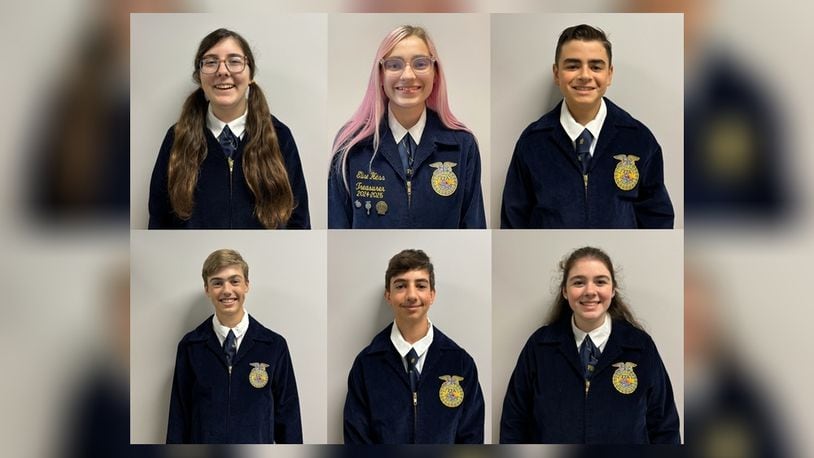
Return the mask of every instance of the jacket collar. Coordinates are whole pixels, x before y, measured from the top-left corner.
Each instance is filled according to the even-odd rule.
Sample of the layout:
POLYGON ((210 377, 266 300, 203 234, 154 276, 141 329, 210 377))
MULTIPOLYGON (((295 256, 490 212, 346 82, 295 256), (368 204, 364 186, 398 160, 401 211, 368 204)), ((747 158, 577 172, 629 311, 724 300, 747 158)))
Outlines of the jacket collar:
MULTIPOLYGON (((606 346, 601 355, 594 374, 600 373, 612 364, 618 361, 619 356, 626 351, 641 351, 643 348, 641 340, 637 335, 641 332, 625 321, 614 319, 612 323, 612 330, 606 346)), ((539 345, 555 346, 581 377, 583 372, 570 323, 572 314, 568 314, 555 323, 546 327, 548 332, 543 332, 538 342, 539 345)))
MULTIPOLYGON (((249 325, 235 359, 235 363, 239 362, 243 356, 247 354, 257 342, 263 342, 270 343, 273 339, 273 333, 262 325, 249 314, 249 325)), ((225 354, 212 327, 212 316, 210 315, 204 322, 191 332, 188 340, 191 342, 206 343, 204 344, 226 364, 225 354)))

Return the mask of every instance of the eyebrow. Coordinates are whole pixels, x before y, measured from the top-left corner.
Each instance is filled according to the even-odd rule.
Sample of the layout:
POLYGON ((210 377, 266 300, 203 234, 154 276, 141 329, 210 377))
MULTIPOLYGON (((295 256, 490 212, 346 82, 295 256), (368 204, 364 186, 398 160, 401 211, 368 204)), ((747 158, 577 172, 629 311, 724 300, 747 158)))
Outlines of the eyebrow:
MULTIPOLYGON (((394 284, 408 283, 410 280, 403 278, 397 278, 392 280, 394 284)), ((416 283, 429 283, 429 279, 420 278, 413 281, 416 283)))
POLYGON ((220 281, 227 280, 232 280, 236 278, 239 279, 243 279, 243 275, 235 275, 228 277, 225 279, 221 277, 214 277, 210 278, 208 282, 220 281))
MULTIPOLYGON (((564 58, 563 60, 563 64, 578 64, 582 63, 582 60, 574 58, 564 58)), ((591 59, 587 61, 590 64, 597 64, 606 65, 606 61, 603 60, 605 59, 591 59)))
MULTIPOLYGON (((226 58, 233 57, 246 57, 242 54, 236 53, 230 53, 226 55, 226 58)), ((201 57, 201 59, 212 58, 219 58, 219 56, 215 54, 206 54, 201 57)))
MULTIPOLYGON (((570 281, 576 279, 587 279, 587 276, 583 275, 576 275, 569 278, 568 277, 568 281, 570 281)), ((610 277, 606 275, 599 275, 591 278, 596 279, 605 279, 610 280, 610 277)))

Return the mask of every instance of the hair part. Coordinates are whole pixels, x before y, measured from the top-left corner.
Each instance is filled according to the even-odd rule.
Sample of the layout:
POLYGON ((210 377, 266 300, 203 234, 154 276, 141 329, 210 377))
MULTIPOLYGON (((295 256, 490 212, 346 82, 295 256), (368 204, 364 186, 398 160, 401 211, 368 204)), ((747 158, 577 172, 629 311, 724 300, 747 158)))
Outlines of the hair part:
POLYGON ((392 278, 410 271, 419 270, 427 271, 429 275, 430 289, 435 292, 435 282, 434 267, 429 257, 423 250, 417 249, 405 249, 392 257, 389 261, 385 276, 385 287, 386 291, 390 291, 390 282, 392 278))
POLYGON ((579 24, 565 29, 559 36, 555 53, 555 60, 554 64, 558 66, 562 48, 567 42, 574 40, 585 41, 599 41, 604 47, 608 56, 608 66, 612 61, 612 47, 611 43, 608 39, 606 33, 601 29, 585 24, 579 24))
POLYGON ((242 269, 245 281, 249 282, 249 266, 240 254, 240 253, 232 249, 220 249, 211 253, 204 262, 202 269, 202 275, 204 284, 206 287, 208 279, 220 270, 227 267, 234 266, 238 266, 242 269))
POLYGON ((415 36, 422 39, 428 48, 431 57, 435 57, 433 90, 426 100, 426 106, 437 113, 443 125, 450 129, 472 132, 454 116, 449 106, 444 69, 434 43, 425 29, 418 26, 402 25, 390 32, 381 42, 374 58, 366 92, 360 105, 352 116, 339 131, 333 143, 332 155, 337 156, 332 164, 342 176, 345 188, 349 190, 347 178, 347 158, 350 151, 354 146, 369 137, 373 138, 373 155, 370 160, 371 165, 381 143, 381 133, 380 129, 386 110, 388 99, 384 91, 381 65, 380 61, 390 54, 396 45, 407 37, 415 36))
POLYGON ((643 329, 642 325, 637 321, 631 309, 620 292, 615 270, 611 259, 607 253, 599 248, 587 246, 574 250, 560 261, 559 268, 561 278, 557 292, 545 322, 547 324, 552 324, 572 315, 573 311, 563 293, 566 288, 569 273, 577 262, 584 259, 591 259, 601 261, 610 273, 611 283, 615 292, 612 298, 607 312, 612 319, 625 321, 639 329, 643 329))
POLYGON ((201 85, 199 64, 206 52, 224 39, 233 38, 238 42, 247 60, 246 64, 251 80, 249 91, 245 136, 248 140, 243 152, 243 170, 246 182, 255 199, 255 215, 265 228, 284 227, 296 206, 266 97, 254 78, 257 70, 253 53, 247 41, 236 32, 221 28, 212 32, 202 39, 194 58, 192 78, 199 87, 185 100, 180 117, 174 128, 174 140, 170 153, 168 171, 168 191, 173 212, 182 220, 188 220, 192 215, 195 203, 194 198, 200 167, 207 155, 207 142, 205 132, 208 103, 201 85))

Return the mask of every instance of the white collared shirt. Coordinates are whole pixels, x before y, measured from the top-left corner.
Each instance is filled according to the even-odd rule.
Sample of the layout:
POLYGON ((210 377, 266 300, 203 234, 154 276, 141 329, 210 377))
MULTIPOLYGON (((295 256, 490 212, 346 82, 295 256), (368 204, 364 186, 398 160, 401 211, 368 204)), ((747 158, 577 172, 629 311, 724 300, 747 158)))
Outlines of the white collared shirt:
POLYGON ((214 331, 219 341, 221 348, 231 328, 236 338, 236 351, 238 350, 248 328, 249 324, 248 312, 244 309, 243 319, 233 328, 222 325, 215 313, 213 316, 212 322, 214 331))
POLYGON ((414 126, 409 129, 404 128, 395 117, 392 112, 388 110, 388 124, 395 140, 396 144, 400 143, 404 136, 409 132, 416 145, 419 145, 421 140, 426 123, 426 107, 425 107, 419 119, 414 126))
POLYGON ((407 372, 407 363, 405 358, 409 351, 414 348, 419 358, 416 367, 420 373, 422 371, 427 351, 433 340, 434 333, 432 323, 428 320, 428 331, 426 335, 413 344, 408 343, 403 337, 395 321, 392 324, 390 339, 400 356, 405 370, 407 372))
POLYGON ((586 128, 590 131, 593 136, 593 141, 590 147, 590 153, 593 157, 600 133, 607 115, 607 108, 603 97, 599 110, 595 118, 583 126, 578 122, 574 118, 567 107, 567 103, 564 99, 561 105, 560 120, 561 124, 572 143, 573 148, 576 144, 576 140, 582 132, 586 128))
POLYGON ((590 335, 591 339, 601 353, 604 349, 611 333, 612 324, 612 320, 609 315, 605 312, 603 324, 588 333, 579 329, 575 323, 573 315, 572 316, 571 325, 577 348, 578 350, 586 335, 590 335))
POLYGON ((218 138, 224 128, 227 124, 232 132, 238 139, 242 140, 245 132, 245 128, 248 109, 248 105, 245 112, 239 117, 229 123, 225 123, 217 118, 212 111, 211 105, 209 103, 207 113, 207 126, 216 138, 218 138))

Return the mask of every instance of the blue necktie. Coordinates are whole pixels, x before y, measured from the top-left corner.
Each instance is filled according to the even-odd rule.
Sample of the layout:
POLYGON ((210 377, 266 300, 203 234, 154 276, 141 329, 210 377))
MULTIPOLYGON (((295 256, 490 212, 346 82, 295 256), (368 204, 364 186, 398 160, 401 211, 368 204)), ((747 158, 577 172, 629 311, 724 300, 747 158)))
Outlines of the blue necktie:
POLYGON ((576 140, 575 148, 578 155, 578 160, 580 161, 583 175, 587 175, 591 157, 590 153, 590 149, 593 138, 592 134, 588 129, 584 129, 583 131, 576 140))
POLYGON ((590 380, 597 363, 598 363, 598 359, 601 353, 592 341, 589 335, 586 336, 579 348, 580 358, 583 366, 585 379, 590 380))
POLYGON ((400 155, 404 169, 408 178, 412 177, 413 173, 414 153, 415 153, 416 145, 409 132, 402 138, 402 139, 398 146, 400 155))
POLYGON ((413 393, 417 392, 417 385, 419 378, 419 372, 416 366, 418 361, 418 357, 417 352, 412 347, 405 357, 407 364, 410 381, 411 390, 413 393))
POLYGON ((230 368, 233 366, 233 362, 235 358, 236 352, 236 337, 232 330, 230 330, 227 335, 226 339, 224 340, 223 347, 226 357, 227 363, 230 368))
POLYGON ((225 125, 221 133, 218 137, 218 140, 221 146, 226 157, 231 159, 234 153, 237 149, 239 142, 237 138, 232 132, 228 125, 225 125))

